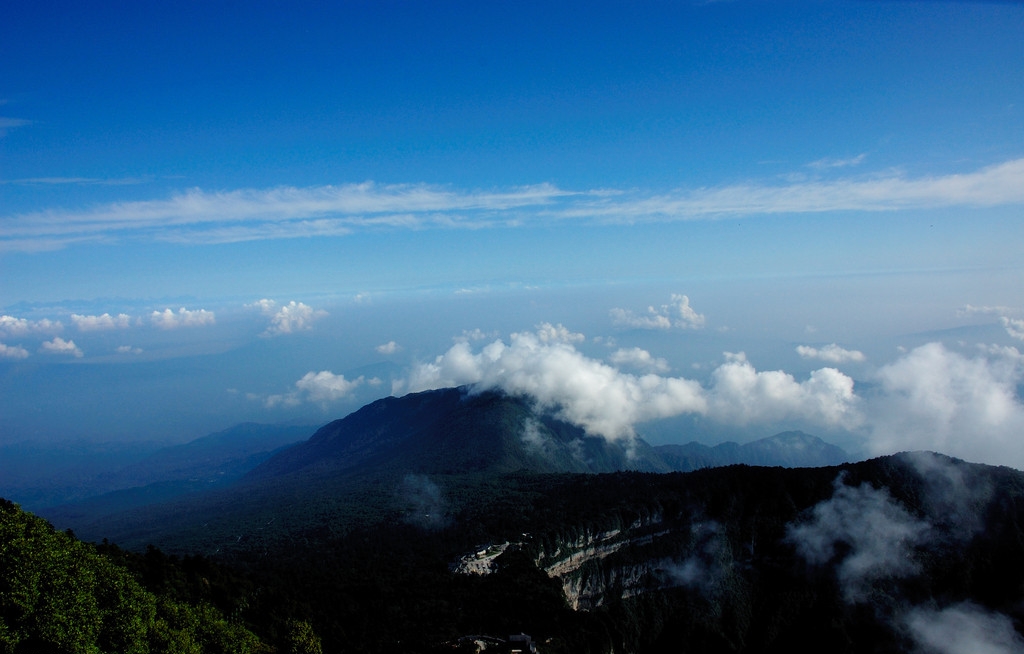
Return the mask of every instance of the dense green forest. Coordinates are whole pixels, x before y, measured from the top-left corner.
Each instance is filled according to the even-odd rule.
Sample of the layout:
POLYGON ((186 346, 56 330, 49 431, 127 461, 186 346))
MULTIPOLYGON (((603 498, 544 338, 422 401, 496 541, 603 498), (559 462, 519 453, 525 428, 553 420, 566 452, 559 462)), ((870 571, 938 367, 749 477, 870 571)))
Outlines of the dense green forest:
POLYGON ((347 498, 359 505, 358 519, 339 525, 340 513, 318 513, 316 500, 293 507, 300 527, 236 541, 212 557, 189 554, 188 540, 176 540, 173 556, 151 547, 133 553, 109 544, 87 545, 8 504, 4 505, 0 561, 0 641, 9 652, 203 651, 416 653, 467 651, 463 635, 531 634, 542 653, 673 652, 784 652, 802 646, 830 652, 909 652, 919 649, 922 629, 949 614, 979 616, 999 626, 1011 644, 1024 646, 1020 633, 1024 615, 1024 474, 1014 470, 969 464, 934 454, 900 455, 828 468, 794 469, 735 466, 685 473, 535 474, 442 474, 418 477, 412 482, 431 489, 431 505, 396 494, 383 477, 347 498), (458 574, 453 564, 468 553, 503 544, 489 574, 458 574))
MULTIPOLYGON (((260 653, 278 651, 247 628, 237 613, 225 613, 247 586, 243 579, 203 559, 174 560, 151 548, 145 555, 129 553, 107 544, 96 546, 78 541, 72 534, 56 531, 48 522, 24 512, 8 500, 0 500, 0 652, 15 654, 43 652, 54 654, 260 653)), ((319 640, 306 623, 294 622, 282 641, 292 651, 319 652, 319 640)))

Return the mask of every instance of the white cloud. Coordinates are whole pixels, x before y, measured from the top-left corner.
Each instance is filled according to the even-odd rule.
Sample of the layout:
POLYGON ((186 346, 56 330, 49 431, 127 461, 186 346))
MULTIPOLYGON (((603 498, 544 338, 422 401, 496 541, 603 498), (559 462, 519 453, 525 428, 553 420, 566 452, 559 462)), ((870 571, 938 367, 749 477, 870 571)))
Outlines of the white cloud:
POLYGON ((87 315, 71 314, 71 320, 79 331, 95 331, 117 329, 125 329, 131 326, 131 316, 122 313, 112 317, 108 312, 100 315, 87 315))
POLYGON ((584 334, 569 331, 567 328, 560 324, 556 325, 549 323, 542 323, 537 326, 535 334, 541 343, 548 344, 562 343, 567 344, 584 342, 586 338, 584 334))
POLYGON ((804 359, 817 359, 829 363, 838 364, 852 362, 862 362, 866 359, 862 352, 855 350, 847 350, 833 343, 820 348, 800 345, 796 349, 797 353, 804 359))
POLYGON ((116 238, 143 238, 174 242, 215 243, 348 234, 354 230, 380 229, 465 228, 518 224, 520 209, 542 207, 570 193, 546 184, 495 191, 461 191, 426 185, 380 185, 370 183, 301 188, 285 187, 214 192, 192 189, 163 200, 113 203, 87 211, 46 211, 7 217, 0 229, 0 250, 39 249, 62 247, 75 242, 116 238))
POLYGON ((617 367, 630 367, 641 370, 659 373, 664 373, 669 371, 670 367, 666 360, 662 358, 655 358, 647 351, 637 347, 627 349, 619 349, 610 355, 609 361, 617 367))
POLYGON ((329 404, 347 397, 356 389, 366 383, 365 378, 361 376, 353 380, 348 380, 342 375, 337 375, 325 370, 317 372, 310 371, 295 383, 295 390, 286 394, 272 395, 264 399, 264 404, 269 408, 280 406, 295 406, 303 402, 309 402, 321 404, 325 409, 329 404))
POLYGON ((782 371, 756 371, 743 354, 726 354, 727 361, 712 372, 712 383, 709 394, 709 414, 722 422, 742 425, 758 422, 772 422, 790 419, 807 420, 824 426, 852 428, 863 422, 858 399, 854 392, 854 380, 833 368, 824 368, 811 372, 809 379, 799 382, 791 375, 782 371))
POLYGON ((0 137, 5 137, 9 129, 25 126, 32 124, 32 121, 24 119, 5 117, 0 116, 0 137))
POLYGON ((459 342, 432 362, 416 366, 407 379, 395 383, 392 390, 397 393, 471 384, 478 390, 500 389, 511 394, 529 396, 543 409, 552 410, 557 416, 584 428, 589 433, 611 439, 632 438, 636 423, 688 413, 706 414, 725 423, 742 424, 755 420, 803 419, 820 424, 844 426, 859 421, 851 379, 832 369, 817 370, 803 383, 782 372, 757 372, 740 354, 714 372, 712 386, 706 390, 696 381, 650 374, 639 376, 628 374, 585 356, 566 340, 543 341, 542 335, 550 332, 551 325, 541 325, 537 333, 513 333, 509 345, 498 339, 475 353, 467 341, 459 342))
MULTIPOLYGON (((660 193, 609 190, 567 191, 548 184, 491 191, 462 190, 421 184, 394 185, 360 184, 298 188, 242 189, 214 192, 194 188, 164 199, 113 203, 83 211, 55 209, 0 217, 0 251, 47 251, 89 241, 148 240, 201 244, 338 235, 376 229, 471 229, 549 222, 553 219, 591 224, 712 219, 719 217, 843 211, 888 211, 962 206, 983 207, 1024 204, 1024 158, 989 166, 973 172, 912 178, 892 173, 819 181, 798 181, 786 184, 749 183, 660 193)), ((849 160, 822 160, 821 167, 839 168, 861 162, 856 158, 849 160)))
POLYGON ((703 327, 705 323, 705 316, 698 313, 690 306, 688 295, 672 294, 670 302, 657 308, 649 306, 646 312, 639 315, 628 309, 616 308, 611 309, 610 313, 614 324, 618 326, 645 329, 669 329, 673 327, 698 329, 703 327))
POLYGON ((132 345, 121 345, 116 348, 116 352, 120 354, 140 354, 144 351, 140 348, 131 346, 132 345))
POLYGON ((163 311, 153 311, 150 317, 150 322, 159 328, 168 330, 186 327, 206 326, 215 324, 215 313, 204 309, 189 310, 181 306, 176 314, 169 307, 163 311))
POLYGON ((858 177, 827 181, 806 181, 777 185, 751 183, 695 190, 685 190, 656 196, 638 197, 634 194, 609 195, 596 201, 584 196, 572 207, 562 212, 561 216, 611 222, 665 221, 707 218, 719 216, 766 215, 785 213, 816 213, 838 211, 887 211, 962 206, 985 207, 1024 203, 1024 158, 990 166, 974 172, 909 179, 903 176, 890 174, 871 177, 858 177))
POLYGON ((786 538, 808 562, 814 565, 830 565, 837 553, 842 552, 842 560, 835 569, 847 602, 863 601, 872 583, 883 578, 904 577, 917 573, 918 567, 911 557, 913 547, 927 538, 930 525, 915 518, 893 500, 885 489, 875 489, 866 483, 856 487, 844 485, 841 477, 836 480, 833 497, 814 506, 809 521, 787 526, 786 538))
POLYGON ((63 324, 58 321, 53 321, 46 319, 35 321, 19 318, 8 315, 2 315, 0 318, 0 333, 9 336, 22 336, 35 333, 53 333, 60 332, 63 328, 63 324))
POLYGON ((1024 468, 1024 407, 1017 395, 1017 387, 1024 375, 1024 359, 1015 347, 988 348, 982 355, 971 358, 949 350, 940 343, 929 343, 912 350, 878 371, 879 392, 869 398, 867 412, 871 417, 869 448, 879 454, 905 450, 931 450, 974 461, 1024 468))
POLYGON ((965 602, 939 610, 928 608, 914 608, 905 617, 904 622, 921 650, 941 654, 1024 654, 1024 641, 1014 628, 1012 620, 1007 615, 991 612, 973 603, 965 602))
POLYGON ((495 331, 489 332, 484 332, 478 328, 471 330, 463 330, 462 334, 452 339, 456 342, 465 341, 480 341, 498 337, 499 333, 495 331))
POLYGON ((263 333, 264 336, 274 336, 288 334, 300 331, 307 331, 312 329, 312 323, 328 314, 323 310, 317 310, 301 302, 291 301, 285 305, 279 307, 274 300, 262 299, 249 306, 260 309, 263 314, 271 317, 271 323, 263 333))
POLYGON ((1013 319, 1006 316, 1002 316, 1001 319, 1002 324, 1009 335, 1014 338, 1020 340, 1024 340, 1024 319, 1013 319))
POLYGON ((829 169, 855 166, 859 165, 865 161, 867 157, 867 153, 862 153, 856 156, 848 158, 823 158, 808 164, 809 167, 817 169, 829 169))
POLYGON ((1005 306, 975 306, 968 304, 962 309, 958 309, 956 313, 961 317, 969 317, 975 315, 993 315, 998 316, 1003 327, 1010 337, 1020 340, 1024 340, 1024 319, 1014 318, 1010 316, 1021 314, 1021 310, 1005 306))
POLYGON ((960 317, 968 317, 974 315, 994 315, 1001 316, 1018 312, 1011 307, 1001 306, 975 306, 967 303, 963 308, 956 311, 956 315, 960 317))
POLYGON ((9 346, 0 342, 0 358, 15 359, 23 359, 29 356, 29 351, 20 346, 9 346))
POLYGON ((383 355, 390 355, 396 353, 401 347, 394 341, 389 341, 389 342, 379 345, 374 349, 379 353, 383 355))
MULTIPOLYGON (((509 346, 500 340, 488 344, 478 353, 474 353, 467 342, 459 342, 433 362, 419 365, 396 390, 414 391, 473 383, 480 390, 501 389, 512 394, 528 395, 543 408, 553 410, 559 417, 582 427, 590 433, 612 439, 628 438, 634 436, 633 425, 646 420, 689 412, 703 412, 707 406, 699 384, 689 380, 664 378, 653 375, 639 377, 623 374, 610 366, 584 356, 565 340, 543 340, 537 333, 518 333, 512 335, 509 346)), ((542 325, 539 334, 551 334, 551 325, 542 325)), ((565 328, 559 325, 553 329, 559 333, 565 328)))
POLYGON ((65 340, 59 337, 55 337, 50 341, 44 342, 41 346, 39 352, 49 354, 70 355, 79 358, 83 356, 83 352, 75 344, 73 340, 65 340))

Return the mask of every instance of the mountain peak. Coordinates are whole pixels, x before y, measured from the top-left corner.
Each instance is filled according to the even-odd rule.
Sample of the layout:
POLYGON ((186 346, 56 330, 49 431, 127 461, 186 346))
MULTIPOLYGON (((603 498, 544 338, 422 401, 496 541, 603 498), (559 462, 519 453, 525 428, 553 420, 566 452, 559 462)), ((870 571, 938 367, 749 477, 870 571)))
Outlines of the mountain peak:
POLYGON ((272 477, 299 473, 332 474, 373 470, 412 473, 509 472, 523 470, 534 472, 606 472, 622 470, 666 471, 670 470, 644 441, 614 442, 587 434, 580 428, 537 410, 528 399, 493 391, 475 393, 464 387, 435 390, 378 400, 341 419, 324 426, 308 440, 277 455, 252 472, 252 477, 272 477))

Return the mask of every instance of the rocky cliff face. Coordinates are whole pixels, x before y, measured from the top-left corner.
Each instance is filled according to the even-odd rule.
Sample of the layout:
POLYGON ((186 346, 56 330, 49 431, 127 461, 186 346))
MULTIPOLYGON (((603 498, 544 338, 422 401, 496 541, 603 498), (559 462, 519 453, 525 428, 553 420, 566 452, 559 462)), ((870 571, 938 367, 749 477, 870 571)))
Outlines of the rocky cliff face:
MULTIPOLYGON (((551 577, 560 580, 568 605, 575 610, 590 610, 603 605, 610 600, 629 597, 678 584, 681 579, 673 572, 681 563, 661 553, 675 549, 673 542, 679 540, 678 530, 664 524, 662 516, 654 515, 639 519, 626 526, 607 530, 583 530, 569 537, 544 544, 530 541, 508 542, 481 546, 452 564, 451 569, 458 574, 490 574, 498 570, 500 556, 511 548, 530 552, 535 564, 551 577)), ((689 540, 689 533, 683 533, 683 540, 689 540)), ((687 526, 683 532, 692 531, 687 526)))

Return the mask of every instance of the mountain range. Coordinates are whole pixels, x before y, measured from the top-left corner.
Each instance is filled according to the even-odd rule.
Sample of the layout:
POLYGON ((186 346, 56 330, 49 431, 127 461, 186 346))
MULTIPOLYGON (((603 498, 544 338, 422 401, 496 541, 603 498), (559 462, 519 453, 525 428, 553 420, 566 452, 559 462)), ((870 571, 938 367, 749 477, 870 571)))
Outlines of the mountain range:
MULTIPOLYGON (((450 388, 376 400, 342 419, 327 423, 306 440, 280 446, 309 428, 245 424, 177 447, 165 449, 135 465, 106 476, 107 483, 118 483, 115 491, 38 510, 48 520, 91 538, 109 537, 124 542, 127 528, 136 538, 149 533, 144 525, 179 525, 178 516, 187 503, 189 514, 210 513, 208 522, 222 523, 221 508, 232 503, 239 523, 271 519, 267 508, 301 503, 304 495, 321 495, 321 505, 335 506, 337 496, 367 488, 367 483, 397 485, 394 480, 413 475, 493 475, 509 473, 606 473, 628 470, 659 473, 687 471, 739 463, 796 467, 835 465, 848 459, 841 449, 802 432, 787 432, 741 445, 729 442, 712 447, 696 443, 652 446, 639 437, 614 441, 587 434, 584 430, 537 409, 529 399, 495 392, 475 393, 466 388, 450 388), (239 509, 258 497, 253 516, 239 509)), ((348 520, 348 507, 331 514, 342 523, 348 520)), ((247 530, 236 526, 231 532, 243 533, 247 530)), ((214 550, 224 545, 207 542, 214 550)))
MULTIPOLYGON (((379 400, 268 456, 230 483, 158 503, 100 515, 46 514, 61 529, 69 527, 87 540, 109 539, 141 556, 104 544, 97 549, 128 568, 158 596, 169 591, 206 601, 280 651, 295 651, 286 634, 315 634, 327 652, 479 652, 481 647, 526 632, 546 654, 630 652, 931 652, 1024 651, 1024 472, 974 464, 927 452, 905 453, 859 462, 797 468, 780 464, 832 461, 843 453, 807 434, 788 432, 747 444, 652 446, 637 438, 612 441, 591 436, 520 397, 447 389, 379 400)), ((9 613, 0 583, 0 621, 9 613)))

